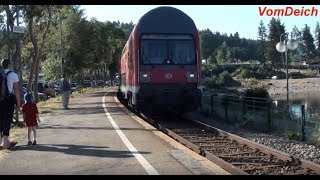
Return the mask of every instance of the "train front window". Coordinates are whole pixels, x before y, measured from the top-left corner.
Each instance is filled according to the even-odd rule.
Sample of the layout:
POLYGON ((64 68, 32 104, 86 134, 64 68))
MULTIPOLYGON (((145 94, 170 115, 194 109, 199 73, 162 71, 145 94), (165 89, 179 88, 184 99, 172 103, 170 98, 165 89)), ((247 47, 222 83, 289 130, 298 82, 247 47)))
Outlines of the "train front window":
POLYGON ((172 60, 174 64, 183 65, 194 65, 195 63, 195 55, 194 44, 192 40, 174 40, 169 42, 169 58, 172 60))
POLYGON ((164 40, 143 40, 142 43, 141 47, 142 64, 162 64, 162 62, 166 59, 167 55, 167 42, 164 40))
POLYGON ((196 65, 195 56, 195 48, 193 39, 180 39, 176 38, 172 39, 168 38, 164 39, 153 39, 143 39, 141 40, 140 63, 146 65, 150 64, 154 65, 158 65, 162 64, 163 65, 196 65))

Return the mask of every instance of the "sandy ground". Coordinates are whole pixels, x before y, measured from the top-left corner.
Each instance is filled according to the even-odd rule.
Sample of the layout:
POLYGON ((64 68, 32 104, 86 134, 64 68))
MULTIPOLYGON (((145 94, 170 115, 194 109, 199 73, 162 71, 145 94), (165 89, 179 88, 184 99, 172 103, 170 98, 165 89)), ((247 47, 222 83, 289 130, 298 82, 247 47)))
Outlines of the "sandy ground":
MULTIPOLYGON (((313 93, 319 93, 320 95, 320 77, 314 77, 314 78, 294 79, 289 79, 289 94, 292 95, 304 94, 313 93)), ((285 83, 287 83, 286 79, 276 80, 271 79, 269 80, 264 81, 269 84, 269 88, 268 91, 271 96, 279 96, 286 95, 287 89, 286 91, 287 84, 285 83)))

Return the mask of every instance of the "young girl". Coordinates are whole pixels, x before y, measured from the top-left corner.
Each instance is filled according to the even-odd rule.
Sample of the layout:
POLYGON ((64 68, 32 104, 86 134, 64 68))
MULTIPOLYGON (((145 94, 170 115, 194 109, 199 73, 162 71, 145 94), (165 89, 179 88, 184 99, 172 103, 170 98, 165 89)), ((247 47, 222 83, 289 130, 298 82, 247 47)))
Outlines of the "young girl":
POLYGON ((38 113, 38 109, 36 105, 33 101, 33 97, 32 93, 28 92, 24 95, 25 104, 23 105, 22 106, 23 117, 25 125, 28 129, 28 145, 32 145, 30 144, 36 145, 36 128, 38 125, 37 120, 40 124, 40 121, 38 113), (30 137, 31 135, 31 129, 33 132, 33 140, 32 142, 30 137))

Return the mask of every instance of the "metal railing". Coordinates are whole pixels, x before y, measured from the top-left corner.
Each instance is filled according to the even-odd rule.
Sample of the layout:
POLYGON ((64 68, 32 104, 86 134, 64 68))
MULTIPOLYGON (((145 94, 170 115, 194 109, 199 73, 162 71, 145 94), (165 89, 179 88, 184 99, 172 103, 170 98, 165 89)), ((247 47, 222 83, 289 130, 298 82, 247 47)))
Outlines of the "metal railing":
POLYGON ((214 117, 218 120, 251 129, 266 132, 272 132, 285 133, 288 137, 303 140, 311 140, 319 133, 320 121, 320 112, 314 108, 308 108, 306 109, 304 105, 296 106, 290 106, 288 113, 286 110, 285 104, 281 105, 276 104, 272 99, 266 98, 258 98, 241 96, 231 95, 220 93, 212 93, 204 92, 202 95, 202 102, 201 111, 207 115, 214 117))

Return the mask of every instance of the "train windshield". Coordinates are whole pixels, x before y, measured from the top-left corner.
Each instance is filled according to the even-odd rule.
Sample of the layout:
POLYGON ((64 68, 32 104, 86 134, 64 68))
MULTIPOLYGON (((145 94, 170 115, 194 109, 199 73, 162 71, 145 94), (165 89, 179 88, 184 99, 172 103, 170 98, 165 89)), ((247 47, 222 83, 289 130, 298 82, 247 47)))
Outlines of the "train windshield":
POLYGON ((140 59, 140 63, 146 65, 150 64, 155 65, 165 64, 184 65, 196 65, 195 48, 194 41, 192 36, 142 36, 141 44, 140 59))

